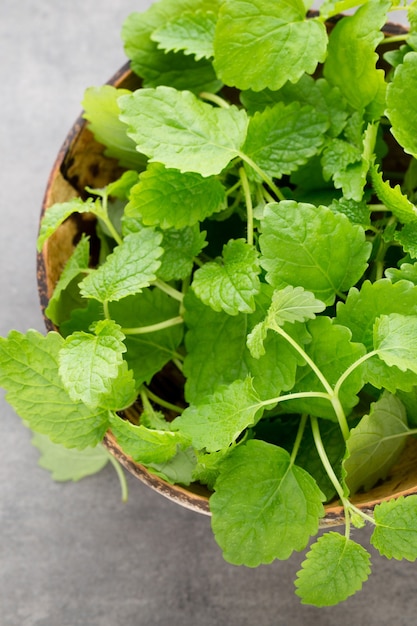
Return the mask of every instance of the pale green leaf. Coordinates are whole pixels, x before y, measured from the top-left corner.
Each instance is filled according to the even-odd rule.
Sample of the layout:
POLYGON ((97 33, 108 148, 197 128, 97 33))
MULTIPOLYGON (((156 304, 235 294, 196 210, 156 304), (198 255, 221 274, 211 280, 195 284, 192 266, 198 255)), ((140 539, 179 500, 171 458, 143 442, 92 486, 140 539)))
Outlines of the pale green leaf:
POLYGON ((151 473, 155 474, 171 484, 178 484, 187 486, 191 484, 197 463, 197 459, 194 449, 190 447, 185 449, 178 447, 176 455, 167 461, 159 463, 148 463, 147 468, 151 473))
POLYGON ((412 264, 410 263, 402 263, 399 268, 386 268, 385 274, 390 281, 394 283, 402 280, 406 280, 411 282, 415 285, 417 285, 417 263, 412 264))
POLYGON ((266 206, 261 224, 262 232, 260 237, 261 257, 261 265, 265 269, 268 282, 276 288, 281 288, 287 285, 300 286, 309 291, 326 304, 332 304, 337 293, 347 291, 361 277, 367 266, 367 260, 370 254, 370 244, 366 242, 363 228, 356 224, 352 224, 343 214, 335 214, 327 207, 289 201, 285 201, 278 203, 272 203, 266 206))
POLYGON ((335 605, 343 601, 361 589, 363 584, 367 579, 371 571, 370 566, 370 555, 363 547, 347 537, 332 531, 324 534, 311 547, 296 580, 296 594, 300 596, 303 604, 309 604, 319 607, 335 605))
POLYGON ((74 213, 84 213, 93 212, 95 207, 95 203, 90 197, 85 201, 77 197, 66 202, 60 203, 55 203, 46 210, 41 220, 39 234, 37 242, 37 248, 39 253, 46 241, 67 218, 74 213))
POLYGON ((147 155, 151 160, 162 163, 168 168, 178 169, 182 172, 196 172, 205 177, 220 173, 238 153, 246 138, 248 119, 245 111, 232 106, 228 109, 216 108, 200 100, 191 91, 179 91, 170 87, 162 86, 155 89, 140 89, 131 95, 123 96, 118 100, 122 113, 121 118, 128 126, 128 135, 137 143, 137 149, 147 155))
POLYGON ((329 38, 328 53, 324 66, 324 76, 333 85, 338 87, 344 97, 354 109, 361 110, 370 104, 377 96, 384 83, 384 71, 375 67, 379 56, 374 50, 384 37, 380 29, 385 25, 387 10, 390 6, 389 2, 382 0, 375 2, 368 2, 362 6, 351 16, 347 16, 336 24, 329 38), (350 59, 348 64, 346 58, 350 59))
POLYGON ((243 380, 237 380, 228 386, 221 387, 214 393, 195 405, 191 405, 175 420, 174 425, 182 433, 191 438, 193 446, 197 449, 205 449, 209 452, 215 452, 227 447, 234 442, 247 427, 255 424, 262 414, 262 403, 253 388, 251 378, 243 380))
POLYGON ((185 392, 187 401, 194 403, 200 402, 202 398, 214 392, 218 386, 230 384, 237 379, 244 378, 248 373, 244 360, 246 344, 247 324, 247 316, 243 314, 231 316, 223 312, 217 312, 202 303, 193 292, 189 291, 184 300, 185 311, 184 316, 187 328, 185 343, 187 351, 184 363, 184 373, 186 377, 185 392), (223 349, 227 344, 227 350, 223 349))
POLYGON ((36 433, 32 438, 31 442, 40 451, 40 457, 38 463, 40 467, 49 471, 53 479, 58 482, 73 481, 75 482, 85 477, 96 473, 102 470, 109 461, 109 453, 100 445, 93 447, 88 447, 82 450, 69 449, 59 444, 52 443, 49 437, 36 433))
POLYGON ((166 51, 172 51, 177 52, 181 50, 187 55, 194 55, 196 60, 203 58, 210 58, 214 56, 213 43, 217 15, 212 11, 208 11, 196 10, 195 12, 189 11, 185 11, 179 16, 167 22, 155 30, 151 35, 151 39, 158 43, 158 47, 166 51))
POLYGON ((246 141, 242 149, 261 169, 272 177, 279 178, 294 171, 318 152, 325 140, 325 132, 328 128, 328 121, 327 116, 309 105, 302 105, 297 102, 286 104, 280 102, 256 114, 250 119, 246 141))
POLYGON ((58 356, 64 342, 63 338, 55 332, 44 336, 35 331, 30 331, 25 335, 13 330, 7 338, 0 338, 0 383, 6 391, 6 399, 18 414, 32 430, 48 436, 53 442, 62 444, 69 448, 84 448, 95 445, 101 441, 107 429, 109 416, 108 411, 101 408, 90 408, 81 402, 74 402, 67 393, 60 379, 58 371, 58 356))
POLYGON ((403 194, 399 185, 391 187, 388 181, 383 180, 382 174, 376 167, 372 167, 370 171, 373 185, 375 192, 379 199, 396 218, 401 222, 405 224, 417 221, 417 207, 403 194))
POLYGON ((195 272, 192 285, 194 291, 204 304, 210 306, 217 312, 223 310, 230 315, 236 315, 240 312, 251 313, 255 307, 254 296, 260 291, 260 282, 259 278, 260 270, 258 254, 254 247, 249 245, 242 239, 232 239, 224 246, 222 258, 207 263, 195 272))
POLYGON ((323 312, 326 308, 323 302, 315 298, 314 294, 305 290, 301 287, 293 287, 289 285, 282 289, 274 291, 271 306, 268 312, 268 323, 270 327, 274 324, 281 326, 287 322, 291 323, 298 322, 304 322, 310 319, 314 319, 317 313, 323 312))
POLYGON ((174 457, 177 453, 177 447, 183 448, 188 447, 189 441, 183 434, 169 430, 154 430, 141 425, 135 425, 113 414, 110 420, 110 428, 118 443, 126 454, 138 463, 142 463, 146 465, 152 463, 165 463, 174 457))
POLYGON ((215 57, 214 66, 218 75, 225 84, 241 89, 259 91, 267 87, 276 91, 288 80, 295 83, 304 73, 313 74, 318 63, 323 61, 326 55, 327 35, 324 25, 314 19, 307 19, 305 5, 299 0, 291 0, 287 2, 271 2, 267 0, 253 0, 249 3, 244 0, 225 0, 221 7, 217 24, 214 45, 215 57))
POLYGON ((405 55, 403 62, 396 69, 392 80, 387 89, 387 106, 386 113, 392 125, 391 132, 407 153, 417 156, 417 52, 412 51, 405 55))
POLYGON ((80 287, 82 295, 88 298, 93 298, 101 302, 119 300, 127 296, 140 292, 156 279, 156 273, 160 265, 159 259, 164 250, 159 246, 163 236, 151 228, 146 228, 139 232, 126 236, 122 244, 116 247, 101 266, 92 272, 81 282, 80 287))
POLYGON ((374 327, 374 348, 377 352, 378 356, 389 366, 393 365, 397 367, 402 371, 410 370, 417 374, 417 315, 404 315, 393 313, 389 315, 381 315, 376 321, 374 327))
POLYGON ((226 205, 225 189, 219 180, 213 176, 205 178, 195 172, 186 172, 182 173, 174 169, 168 169, 159 163, 151 163, 148 168, 140 177, 140 181, 132 190, 125 212, 126 217, 139 217, 144 225, 149 226, 157 225, 163 229, 173 228, 180 229, 191 226, 215 213, 224 209, 226 205))
POLYGON ((115 87, 111 85, 103 85, 98 87, 90 87, 85 91, 82 103, 84 109, 83 116, 88 122, 88 127, 97 141, 105 146, 105 155, 117 159, 121 166, 134 170, 142 170, 146 165, 146 157, 137 151, 135 143, 126 133, 127 127, 119 118, 120 111, 117 101, 120 96, 130 94, 129 90, 115 87))
POLYGON ((216 540, 222 549, 224 558, 235 565, 243 564, 250 567, 256 567, 263 563, 269 563, 276 559, 287 559, 293 551, 304 550, 310 537, 318 531, 319 518, 324 514, 321 493, 312 477, 302 469, 291 463, 289 453, 283 449, 260 440, 250 440, 231 451, 220 467, 220 475, 215 484, 215 492, 210 499, 210 509, 212 513, 212 527, 216 540))
POLYGON ((396 241, 400 243, 404 251, 408 253, 412 259, 417 259, 417 222, 413 221, 404 225, 400 231, 396 231, 394 237, 396 241))
POLYGON ((134 378, 133 371, 128 366, 127 362, 123 361, 117 373, 117 377, 111 380, 110 389, 105 395, 100 397, 100 406, 108 409, 111 411, 121 411, 126 409, 132 405, 136 400, 138 395, 138 385, 134 378))
POLYGON ((356 427, 351 430, 347 443, 347 450, 348 454, 343 464, 345 472, 345 481, 351 493, 355 493, 361 488, 368 492, 378 481, 385 479, 404 448, 408 433, 407 421, 405 409, 401 401, 395 396, 385 392, 378 401, 372 404, 369 415, 365 415, 356 427))
POLYGON ((412 495, 408 497, 401 497, 396 500, 391 500, 377 505, 374 510, 374 516, 376 527, 371 537, 371 543, 382 555, 390 559, 393 558, 400 560, 405 559, 409 561, 415 561, 417 558, 417 495, 412 495))
POLYGON ((70 397, 75 401, 81 401, 90 406, 99 406, 101 397, 111 393, 112 382, 117 376, 123 361, 123 354, 127 350, 123 342, 124 336, 117 324, 111 320, 101 320, 93 327, 94 333, 76 332, 66 338, 59 354, 59 375, 70 397))

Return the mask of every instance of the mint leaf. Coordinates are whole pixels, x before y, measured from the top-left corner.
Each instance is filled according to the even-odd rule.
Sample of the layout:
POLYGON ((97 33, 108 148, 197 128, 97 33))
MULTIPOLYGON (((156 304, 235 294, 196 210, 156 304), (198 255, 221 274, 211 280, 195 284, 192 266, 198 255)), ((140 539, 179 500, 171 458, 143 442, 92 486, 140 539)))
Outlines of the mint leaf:
POLYGON ((412 51, 405 55, 403 62, 396 69, 392 80, 387 89, 387 105, 386 114, 392 125, 391 132, 406 152, 413 155, 417 155, 417 100, 414 94, 417 94, 417 52, 412 51))
POLYGON ((139 232, 127 235, 123 241, 107 258, 105 262, 83 280, 80 285, 81 294, 85 297, 95 299, 101 302, 119 300, 127 296, 140 292, 156 279, 156 272, 160 265, 159 259, 164 250, 158 246, 161 242, 162 235, 151 228, 146 228, 139 232))
POLYGON ((365 240, 364 230, 358 225, 350 223, 344 215, 334 213, 326 207, 290 201, 285 201, 278 203, 272 203, 266 206, 261 224, 262 232, 260 237, 261 265, 265 269, 268 282, 276 288, 281 288, 289 284, 302 287, 327 304, 332 304, 337 293, 348 290, 361 277, 367 266, 367 262, 370 252, 370 245, 365 240))
POLYGON ((178 447, 176 455, 167 461, 160 463, 149 463, 146 468, 152 473, 157 475, 167 482, 174 484, 178 484, 188 486, 193 481, 193 477, 197 462, 196 456, 194 451, 191 447, 184 449, 178 447))
POLYGON ((84 109, 83 116, 88 122, 88 127, 97 141, 105 146, 105 155, 118 160, 121 166, 134 170, 142 170, 146 165, 146 157, 138 152, 134 142, 126 133, 126 125, 119 120, 120 111, 117 101, 120 96, 130 94, 129 90, 115 87, 111 85, 105 85, 98 87, 91 87, 85 90, 84 97, 82 104, 84 109))
POLYGON ((238 379, 243 378, 247 375, 248 371, 243 358, 246 346, 247 322, 246 315, 242 314, 231 316, 223 312, 216 312, 210 307, 203 304, 190 289, 184 300, 185 313, 184 318, 188 329, 185 338, 185 343, 187 351, 184 362, 184 373, 186 377, 185 394, 188 402, 197 403, 206 396, 214 392, 219 385, 227 385, 238 379), (227 344, 227 350, 223 349, 227 344))
MULTIPOLYGON (((335 325, 330 317, 320 316, 307 323, 307 329, 311 336, 311 341, 304 346, 304 350, 321 371, 331 386, 334 387, 340 376, 355 362, 366 353, 363 344, 351 342, 351 332, 346 328, 335 325)), ((291 412, 307 413, 335 421, 336 417, 331 403, 325 399, 313 398, 287 400, 281 405, 291 412)), ((357 367, 343 384, 339 393, 339 398, 347 414, 358 402, 357 394, 363 386, 363 367, 357 367)), ((299 368, 292 392, 324 391, 322 384, 313 370, 308 366, 299 368)))
POLYGON ((416 524, 417 508, 417 496, 412 495, 405 498, 401 497, 396 500, 393 499, 382 503, 376 506, 374 510, 374 518, 376 526, 371 537, 371 543, 382 555, 390 559, 393 558, 400 560, 405 559, 409 561, 415 561, 417 557, 417 528, 416 524))
POLYGON ((89 238, 83 235, 65 266, 55 287, 52 295, 45 310, 45 314, 54 324, 59 325, 61 321, 68 316, 68 302, 65 297, 65 292, 73 281, 85 270, 89 267, 90 253, 90 247, 89 238))
POLYGON ((363 194, 368 168, 368 164, 363 160, 361 150, 355 145, 339 138, 335 138, 328 142, 325 147, 321 161, 323 168, 323 174, 326 181, 332 178, 336 189, 341 189, 345 198, 359 202, 363 199, 363 194))
POLYGON ((109 453, 100 445, 93 447, 88 447, 82 450, 69 449, 61 445, 53 443, 47 436, 36 433, 32 438, 31 442, 40 451, 40 457, 38 463, 41 468, 48 470, 51 474, 53 480, 60 482, 71 481, 75 482, 85 477, 96 473, 102 470, 109 461, 109 453))
POLYGON ((47 240, 55 231, 68 217, 74 213, 84 213, 93 212, 95 203, 90 197, 85 201, 78 197, 66 202, 60 203, 55 203, 46 210, 42 218, 37 243, 38 252, 41 252, 43 246, 47 240))
POLYGON ((417 259, 417 222, 413 220, 413 222, 405 224, 400 231, 396 231, 394 237, 396 241, 400 243, 404 251, 408 253, 412 259, 417 259))
POLYGON ((360 590, 370 574, 370 555, 363 547, 352 540, 335 532, 327 532, 313 544, 297 576, 296 585, 296 593, 301 599, 303 604, 310 604, 319 607, 336 605, 360 590))
POLYGON ((165 463, 174 457, 177 453, 177 447, 186 448, 190 442, 183 434, 169 430, 154 430, 141 425, 135 425, 112 414, 110 421, 110 428, 118 443, 126 454, 132 458, 135 462, 144 464, 161 463, 165 463))
POLYGON ((217 312, 223 310, 230 315, 236 315, 240 312, 251 313, 255 309, 254 296, 260 291, 260 282, 259 277, 260 269, 257 250, 241 239, 235 239, 228 242, 223 248, 222 258, 212 262, 207 263, 195 272, 192 285, 194 291, 204 304, 210 306, 217 312))
POLYGON ((158 47, 166 51, 172 51, 177 52, 181 50, 187 55, 194 55, 196 60, 203 58, 210 58, 214 56, 213 43, 217 15, 212 11, 208 11, 196 10, 195 12, 189 11, 185 11, 179 16, 169 21, 155 30, 151 35, 151 39, 158 43, 158 47))
POLYGON ((191 438, 193 446, 198 449, 204 449, 208 452, 215 452, 227 447, 234 442, 247 427, 253 425, 260 418, 262 411, 262 403, 253 388, 251 378, 243 380, 237 380, 226 387, 221 387, 214 393, 204 399, 196 405, 191 405, 173 422, 173 427, 179 429, 181 433, 191 438))
POLYGON ((406 280, 411 282, 415 285, 417 285, 417 263, 412 264, 410 263, 402 263, 399 268, 387 268, 385 274, 390 281, 394 283, 402 280, 406 280))
POLYGON ((351 430, 347 445, 348 454, 343 464, 345 472, 345 481, 351 493, 355 493, 361 488, 368 492, 378 481, 385 479, 404 448, 408 433, 407 420, 404 405, 396 396, 385 392, 377 402, 372 403, 369 415, 365 415, 356 427, 351 430))
POLYGON ((75 401, 81 401, 89 406, 99 406, 101 397, 111 393, 113 379, 117 378, 121 366, 123 362, 123 354, 126 350, 124 343, 124 335, 117 324, 111 320, 101 320, 93 326, 94 334, 82 332, 76 332, 66 338, 59 354, 59 373, 63 383, 70 397, 75 401))
POLYGON ((170 229, 163 231, 163 238, 162 245, 164 252, 161 258, 161 264, 157 272, 157 277, 167 282, 172 280, 185 279, 192 274, 195 259, 207 244, 205 240, 205 232, 201 233, 197 224, 192 227, 186 227, 180 230, 170 229))
POLYGON ((318 63, 323 61, 326 55, 327 35, 324 25, 314 19, 307 19, 305 6, 300 0, 294 0, 284 3, 272 3, 267 0, 253 0, 249 3, 242 0, 225 0, 220 9, 216 30, 214 44, 215 59, 214 66, 219 77, 225 84, 242 89, 251 89, 259 91, 267 87, 276 91, 288 80, 294 83, 305 73, 312 74, 315 70, 318 63))
POLYGON ((32 430, 48 436, 55 443, 62 444, 69 448, 84 448, 95 445, 101 441, 108 427, 109 412, 101 408, 90 408, 81 402, 74 402, 67 393, 59 377, 58 366, 59 353, 64 342, 61 336, 53 332, 44 336, 35 331, 30 331, 25 335, 13 330, 7 338, 0 338, 0 383, 7 393, 6 398, 13 408, 32 430))
POLYGON ((378 54, 374 51, 384 37, 380 29, 385 24, 387 11, 391 3, 383 0, 377 2, 369 2, 360 7, 353 16, 346 16, 337 23, 329 37, 328 54, 324 66, 324 76, 333 85, 339 87, 343 96, 354 109, 361 110, 370 104, 377 96, 384 83, 384 71, 376 68, 378 54), (348 64, 345 59, 349 58, 348 64))
POLYGON ((245 111, 232 106, 227 109, 216 108, 200 100, 189 91, 178 91, 170 87, 162 86, 155 89, 142 89, 119 99, 119 104, 122 112, 120 119, 128 125, 128 135, 137 143, 137 149, 147 155, 151 161, 157 161, 169 168, 177 169, 183 172, 196 172, 205 177, 220 173, 238 153, 245 140, 248 120, 245 111))
POLYGON ((417 346, 415 340, 417 336, 417 316, 396 314, 392 313, 393 314, 380 316, 376 321, 374 327, 374 348, 377 352, 379 357, 389 366, 395 365, 402 371, 410 370, 417 374, 417 346))
POLYGON ((175 228, 181 229, 187 226, 192 226, 226 207, 226 200, 225 189, 219 180, 214 177, 203 178, 200 174, 189 172, 180 173, 178 170, 165 168, 161 163, 150 163, 147 170, 141 174, 139 183, 132 188, 129 202, 126 207, 125 213, 126 217, 139 217, 145 226, 158 226, 163 229, 175 228))
POLYGON ((249 122, 247 137, 242 151, 254 161, 261 169, 272 177, 279 178, 294 171, 317 153, 324 142, 325 136, 324 134, 328 127, 328 121, 326 116, 309 105, 303 106, 297 102, 293 102, 287 105, 281 102, 254 115, 249 122))
MULTIPOLYGON (((130 334, 126 335, 125 343, 127 350, 124 357, 133 373, 137 386, 145 382, 150 382, 152 376, 162 369, 162 367, 177 355, 177 349, 182 340, 183 334, 182 325, 176 325, 158 331, 139 334, 130 334)), ((139 327, 144 327, 167 320, 178 315, 178 303, 158 289, 145 289, 142 293, 127 297, 117 302, 110 302, 109 311, 112 318, 124 329, 139 327)))
POLYGON ((417 209, 415 205, 409 201, 407 197, 403 194, 399 185, 396 185, 393 189, 388 182, 383 180, 382 173, 378 171, 376 167, 371 167, 371 176, 374 189, 379 199, 393 214, 401 222, 405 224, 417 221, 417 209))
POLYGON ((321 493, 312 477, 302 469, 291 463, 289 453, 283 449, 263 441, 250 440, 231 451, 220 467, 220 474, 215 484, 215 492, 210 498, 210 509, 212 513, 212 527, 216 540, 222 549, 224 558, 235 565, 243 564, 250 567, 256 567, 262 563, 269 563, 276 559, 287 559, 294 550, 299 551, 305 548, 311 535, 315 534, 318 529, 319 519, 324 513, 321 493))

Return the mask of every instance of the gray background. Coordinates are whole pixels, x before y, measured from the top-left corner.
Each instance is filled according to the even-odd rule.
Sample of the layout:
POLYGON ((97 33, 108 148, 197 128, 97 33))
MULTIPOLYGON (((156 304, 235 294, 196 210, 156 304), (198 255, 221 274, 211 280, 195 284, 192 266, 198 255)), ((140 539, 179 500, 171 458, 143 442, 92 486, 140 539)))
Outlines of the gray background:
MULTIPOLYGON (((122 505, 116 476, 110 466, 100 474, 77 483, 55 484, 47 473, 37 466, 38 453, 30 444, 30 434, 1 397, 0 422, 0 626, 192 626, 283 626, 349 624, 408 626, 415 621, 417 564, 389 562, 373 553, 373 574, 362 592, 335 608, 323 609, 302 606, 293 591, 293 580, 303 555, 252 570, 225 564, 211 534, 209 518, 181 508, 161 497, 129 476, 130 500, 122 505)), ((0 250, 0 334, 5 335, 12 327, 25 332, 28 327, 44 330, 37 297, 35 266, 35 245, 40 207, 48 175, 66 133, 78 115, 85 86, 103 84, 125 60, 119 33, 122 22, 130 12, 148 7, 152 0, 0 0, 0 205, 1 209, 0 250)), ((356 535, 368 547, 368 531, 356 535)))

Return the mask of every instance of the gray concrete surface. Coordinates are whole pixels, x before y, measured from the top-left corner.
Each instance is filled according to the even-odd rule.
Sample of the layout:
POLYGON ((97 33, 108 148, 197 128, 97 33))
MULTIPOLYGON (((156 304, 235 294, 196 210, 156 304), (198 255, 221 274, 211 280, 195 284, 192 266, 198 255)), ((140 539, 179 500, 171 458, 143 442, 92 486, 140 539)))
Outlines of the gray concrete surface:
MULTIPOLYGON (((168 502, 129 476, 130 500, 122 505, 116 477, 111 468, 79 483, 57 484, 37 464, 38 455, 30 442, 30 434, 1 397, 0 421, 0 626, 274 626, 383 625, 408 626, 415 623, 417 564, 387 562, 373 553, 373 575, 362 592, 336 608, 322 609, 301 606, 293 591, 293 579, 303 555, 253 570, 225 564, 210 532, 209 519, 168 502)), ((0 335, 12 328, 44 330, 36 292, 35 249, 39 210, 49 171, 66 132, 78 115, 85 86, 104 83, 125 60, 119 35, 121 22, 130 11, 145 9, 152 0, 18 0, 0 0, 0 335)), ((368 546, 367 532, 359 537, 368 546)))

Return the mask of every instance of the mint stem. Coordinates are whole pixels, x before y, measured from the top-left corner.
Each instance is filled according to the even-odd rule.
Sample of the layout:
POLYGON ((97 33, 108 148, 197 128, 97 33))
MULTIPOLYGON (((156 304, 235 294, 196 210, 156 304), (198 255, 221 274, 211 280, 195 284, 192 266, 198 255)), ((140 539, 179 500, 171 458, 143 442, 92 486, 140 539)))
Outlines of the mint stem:
POLYGON ((285 197, 279 188, 275 184, 271 178, 248 156, 241 152, 238 152, 239 157, 245 162, 254 170, 273 192, 280 201, 285 200, 285 197))
POLYGON ((308 414, 303 414, 301 417, 300 423, 298 428, 296 437, 291 454, 290 460, 290 464, 293 465, 295 461, 304 433, 308 417, 308 414))
POLYGON ((182 324, 184 320, 181 316, 178 316, 161 322, 146 326, 141 327, 129 328, 121 328, 122 332, 126 335, 136 335, 150 333, 155 332, 177 325, 182 324))
POLYGON ((119 479, 120 486, 121 488, 122 502, 126 503, 128 499, 128 488, 125 474, 119 462, 113 455, 109 453, 109 459, 114 468, 119 479))
POLYGON ((239 168, 239 173, 242 186, 244 193, 245 200, 247 213, 247 241, 248 245, 253 246, 254 233, 253 207, 249 183, 244 167, 239 168))
POLYGON ((156 279, 152 284, 156 287, 170 296, 174 299, 182 303, 184 297, 183 293, 180 292, 168 284, 163 281, 159 279, 156 279))

